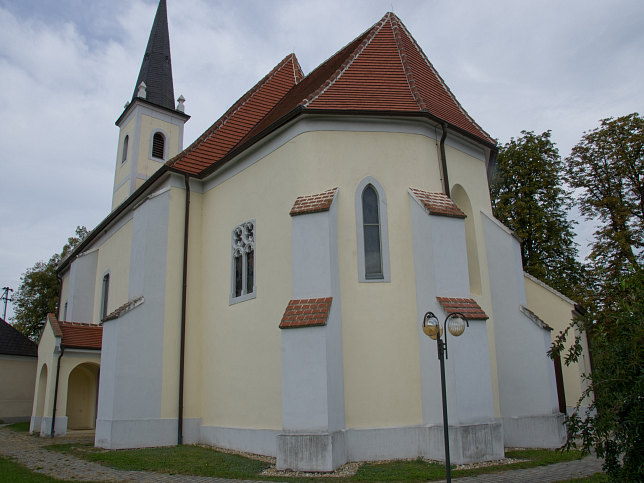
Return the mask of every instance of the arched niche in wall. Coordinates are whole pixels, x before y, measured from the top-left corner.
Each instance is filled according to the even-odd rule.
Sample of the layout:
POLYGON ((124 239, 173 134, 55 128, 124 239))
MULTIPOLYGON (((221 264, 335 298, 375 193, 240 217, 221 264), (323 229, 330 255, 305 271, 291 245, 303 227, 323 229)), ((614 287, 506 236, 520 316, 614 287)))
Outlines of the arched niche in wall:
POLYGON ((465 190, 462 186, 457 184, 452 188, 451 193, 452 199, 456 204, 467 216, 465 220, 466 240, 470 288, 470 292, 474 294, 481 294, 481 279, 476 232, 473 212, 470 200, 465 190))

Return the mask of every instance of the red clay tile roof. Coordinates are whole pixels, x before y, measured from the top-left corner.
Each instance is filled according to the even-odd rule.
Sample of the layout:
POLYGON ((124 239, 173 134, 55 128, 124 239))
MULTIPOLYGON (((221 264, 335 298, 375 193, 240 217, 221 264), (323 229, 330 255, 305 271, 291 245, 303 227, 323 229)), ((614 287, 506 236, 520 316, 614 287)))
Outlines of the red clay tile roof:
POLYGON ((444 193, 436 193, 428 192, 414 188, 409 188, 409 190, 418 201, 424 206, 428 213, 433 215, 453 217, 462 218, 466 217, 465 213, 459 209, 457 205, 444 193))
POLYGON ((191 146, 167 163, 172 169, 192 175, 205 176, 235 154, 267 134, 277 126, 301 112, 366 113, 401 115, 412 113, 424 113, 437 120, 444 121, 452 128, 470 135, 490 145, 495 145, 495 141, 473 120, 461 106, 398 17, 389 12, 377 23, 324 62, 305 78, 294 54, 289 55, 237 102, 191 146))
POLYGON ((289 54, 278 65, 243 96, 218 120, 199 138, 190 146, 176 157, 168 161, 168 165, 180 171, 195 175, 219 161, 239 144, 242 139, 278 102, 304 75, 294 54, 289 54))
POLYGON ((337 188, 333 188, 322 193, 308 196, 301 196, 297 198, 290 212, 291 216, 327 211, 329 210, 336 193, 337 193, 337 188))
POLYGON ((322 326, 326 325, 332 301, 331 297, 325 298, 301 299, 291 300, 288 305, 285 311, 279 326, 281 329, 288 328, 318 326, 322 326))
POLYGON ((62 333, 62 344, 64 348, 96 349, 100 350, 102 346, 102 326, 94 324, 90 324, 71 322, 64 322, 60 321, 58 324, 62 333))
POLYGON ((448 313, 460 312, 469 320, 484 320, 489 318, 475 300, 470 298, 459 298, 437 297, 437 299, 447 314, 448 313))

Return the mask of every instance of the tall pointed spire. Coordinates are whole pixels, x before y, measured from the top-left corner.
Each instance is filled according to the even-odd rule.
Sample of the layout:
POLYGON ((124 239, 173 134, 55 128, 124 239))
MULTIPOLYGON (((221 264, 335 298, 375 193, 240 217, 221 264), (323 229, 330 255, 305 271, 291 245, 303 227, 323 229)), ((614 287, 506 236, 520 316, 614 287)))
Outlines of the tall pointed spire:
POLYGON ((141 83, 144 83, 145 100, 154 104, 174 110, 174 95, 171 62, 166 0, 160 0, 148 42, 138 78, 134 89, 133 100, 139 97, 141 83))

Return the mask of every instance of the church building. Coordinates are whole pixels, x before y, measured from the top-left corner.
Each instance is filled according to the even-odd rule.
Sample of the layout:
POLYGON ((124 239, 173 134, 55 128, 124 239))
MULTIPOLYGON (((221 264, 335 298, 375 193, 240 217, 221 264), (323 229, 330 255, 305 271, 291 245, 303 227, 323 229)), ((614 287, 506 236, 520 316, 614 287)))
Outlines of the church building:
POLYGON ((583 362, 564 372, 547 357, 552 329, 568 324, 575 304, 523 272, 519 240, 492 215, 489 186, 498 148, 494 139, 467 114, 400 19, 390 12, 307 75, 293 53, 286 56, 189 146, 183 148, 184 99, 174 94, 165 0, 160 1, 132 99, 116 122, 119 132, 111 212, 57 269, 62 282, 59 314, 50 314, 42 340, 31 431, 45 435, 64 434, 71 426, 69 381, 77 364, 88 370, 85 395, 99 387, 88 406, 97 447, 126 448, 198 443, 276 457, 278 469, 329 471, 349 461, 424 457, 441 460, 444 456, 440 373, 435 342, 423 335, 422 318, 430 310, 442 322, 450 313, 464 314, 469 324, 460 338, 449 336, 446 372, 452 462, 462 463, 503 458, 505 446, 558 448, 566 439, 562 413, 577 402, 563 395, 579 393, 583 362), (71 331, 93 347, 70 346, 71 331), (77 362, 63 365, 73 354, 77 362))

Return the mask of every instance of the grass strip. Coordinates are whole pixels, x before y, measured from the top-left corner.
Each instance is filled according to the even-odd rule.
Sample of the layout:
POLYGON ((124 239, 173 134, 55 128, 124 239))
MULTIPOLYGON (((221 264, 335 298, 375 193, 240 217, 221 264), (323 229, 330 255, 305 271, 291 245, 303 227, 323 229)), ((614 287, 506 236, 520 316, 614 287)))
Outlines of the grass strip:
POLYGON ((190 445, 126 450, 103 450, 90 445, 72 444, 56 444, 47 446, 46 448, 72 455, 113 468, 138 471, 148 471, 164 473, 241 479, 254 477, 270 465, 266 463, 238 455, 218 452, 208 448, 190 445))
MULTIPOLYGON (((239 455, 220 452, 210 448, 186 445, 182 446, 124 450, 107 450, 96 448, 90 444, 53 444, 45 448, 65 453, 117 469, 238 479, 273 480, 296 482, 320 481, 320 478, 267 477, 260 474, 270 464, 239 455)), ((415 460, 399 460, 380 463, 375 462, 362 464, 355 475, 348 478, 337 478, 322 480, 329 483, 394 481, 405 482, 441 480, 445 478, 444 464, 431 463, 419 458, 415 460)), ((515 450, 506 452, 506 458, 529 460, 510 464, 460 470, 452 469, 453 477, 473 476, 510 470, 529 468, 580 459, 582 454, 578 451, 563 452, 548 450, 515 450)))
MULTIPOLYGON (((367 463, 361 466, 356 474, 352 477, 352 481, 432 481, 445 479, 446 475, 444 463, 430 463, 420 458, 412 461, 396 461, 381 463, 367 463)), ((532 449, 530 450, 521 450, 505 451, 506 458, 529 460, 510 464, 459 470, 452 466, 452 477, 462 477, 493 473, 505 471, 529 468, 580 459, 582 453, 578 451, 571 451, 565 452, 549 450, 532 449)))

